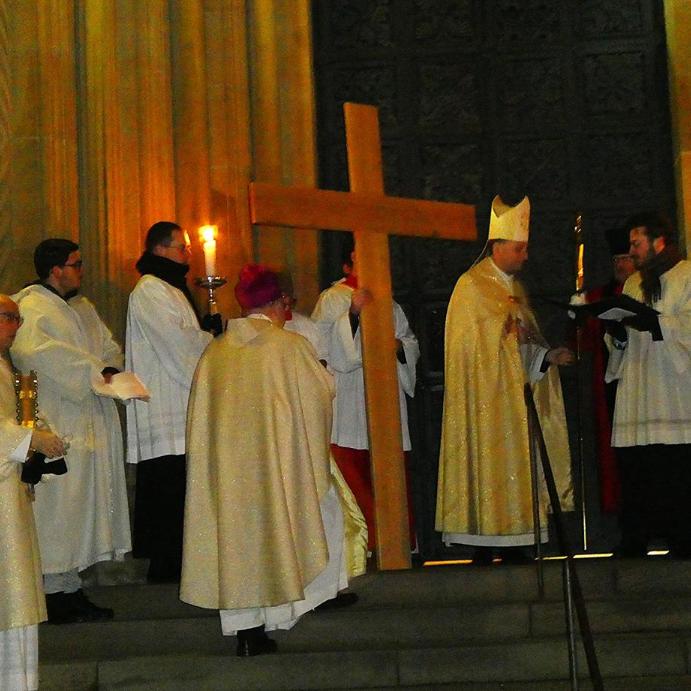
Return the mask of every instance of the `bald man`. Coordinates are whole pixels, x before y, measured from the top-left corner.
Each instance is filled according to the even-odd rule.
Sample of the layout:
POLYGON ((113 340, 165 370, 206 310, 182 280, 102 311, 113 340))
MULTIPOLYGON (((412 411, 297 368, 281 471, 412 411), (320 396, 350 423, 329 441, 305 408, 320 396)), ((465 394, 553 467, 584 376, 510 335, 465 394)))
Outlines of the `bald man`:
POLYGON ((21 481, 21 468, 31 449, 38 451, 49 457, 61 456, 65 450, 61 439, 48 430, 30 429, 19 426, 16 417, 16 400, 13 369, 8 352, 22 323, 17 306, 7 295, 0 295, 0 507, 0 553, 3 557, 0 572, 0 689, 10 691, 38 688, 38 623, 46 619, 45 600, 42 589, 40 557, 28 486, 21 481))

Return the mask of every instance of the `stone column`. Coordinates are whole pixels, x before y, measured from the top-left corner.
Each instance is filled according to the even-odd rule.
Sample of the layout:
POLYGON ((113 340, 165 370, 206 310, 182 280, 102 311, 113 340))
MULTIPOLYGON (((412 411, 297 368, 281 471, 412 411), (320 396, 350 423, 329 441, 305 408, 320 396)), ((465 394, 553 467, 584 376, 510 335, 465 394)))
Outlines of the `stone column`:
POLYGON ((59 236, 77 240, 79 236, 79 218, 77 152, 76 91, 76 73, 74 30, 74 4, 60 0, 44 0, 37 4, 38 20, 38 58, 40 78, 41 132, 42 152, 44 171, 43 182, 45 202, 45 231, 47 236, 59 236))
MULTIPOLYGON (((8 246, 12 239, 10 184, 11 142, 10 138, 11 100, 11 74, 9 48, 9 16, 7 4, 7 0, 0 0, 0 242, 4 246, 8 246)), ((0 256, 0 270, 5 276, 12 259, 9 252, 3 252, 0 256)))
MULTIPOLYGON (((205 60, 205 36, 203 0, 178 0, 171 4, 172 38, 174 143, 175 149, 175 177, 178 221, 188 230, 193 246, 193 256, 189 277, 200 276, 204 273, 203 262, 198 234, 199 226, 211 223, 211 187, 209 165, 210 156, 209 147, 207 94, 207 78, 205 60)), ((201 307, 203 302, 199 293, 195 293, 201 307)))
POLYGON ((175 220, 176 216, 171 77, 170 32, 167 0, 138 0, 134 6, 137 29, 135 35, 137 60, 136 64, 137 86, 139 154, 139 166, 141 222, 137 251, 143 247, 143 239, 147 229, 155 222, 161 220, 175 220))
POLYGON ((691 4, 686 0, 664 0, 668 55, 668 66, 675 172, 677 191, 677 224, 682 251, 687 251, 691 245, 691 4))
POLYGON ((81 231, 80 242, 85 263, 85 293, 94 299, 105 320, 121 341, 123 335, 128 293, 134 277, 131 259, 128 254, 139 229, 138 180, 135 95, 133 91, 134 71, 133 42, 126 38, 135 34, 134 0, 78 0, 79 34, 82 56, 80 82, 79 117, 82 136, 80 140, 81 182, 81 231))
POLYGON ((250 179, 250 102, 246 26, 246 0, 205 0, 205 11, 207 94, 210 151, 209 170, 211 190, 211 214, 213 221, 219 228, 218 257, 219 273, 228 277, 228 286, 218 291, 218 304, 225 317, 239 316, 239 309, 232 290, 240 269, 252 256, 252 231, 249 215, 247 187, 250 179))
MULTIPOLYGON (((315 97, 312 67, 312 39, 310 5, 309 0, 254 0, 249 7, 250 45, 250 73, 251 77, 253 176, 255 180, 298 186, 313 187, 317 184, 315 97)), ((296 292, 300 300, 298 308, 310 312, 318 294, 318 244, 315 230, 282 230, 263 228, 258 230, 255 239, 255 253, 260 261, 284 265, 292 271, 296 292)))

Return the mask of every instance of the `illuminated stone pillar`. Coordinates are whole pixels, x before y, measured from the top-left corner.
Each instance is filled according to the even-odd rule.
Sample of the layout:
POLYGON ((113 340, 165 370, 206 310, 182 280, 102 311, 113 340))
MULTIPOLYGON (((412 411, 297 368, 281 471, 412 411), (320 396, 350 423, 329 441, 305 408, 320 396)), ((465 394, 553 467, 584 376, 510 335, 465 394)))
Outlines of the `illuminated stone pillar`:
POLYGON ((80 192, 81 220, 80 244, 85 262, 85 293, 93 298, 105 319, 118 338, 122 340, 128 294, 134 278, 130 252, 139 227, 138 172, 138 146, 136 132, 136 97, 131 88, 134 77, 134 54, 131 48, 133 43, 124 39, 135 31, 132 1, 119 3, 115 0, 80 0, 77 5, 79 13, 79 38, 82 56, 79 85, 80 160, 81 164, 80 192))
POLYGON ((77 240, 79 236, 79 218, 77 150, 75 32, 74 21, 74 5, 60 0, 44 0, 37 4, 38 20, 38 58, 40 78, 41 128, 42 153, 44 173, 43 180, 45 211, 45 235, 66 237, 77 240))
POLYGON ((677 222, 682 250, 687 252, 691 244, 691 3, 686 0, 665 0, 665 19, 667 39, 670 94, 670 103, 672 120, 673 150, 677 191, 677 222))
POLYGON ((137 95, 139 148, 139 196, 141 212, 140 241, 137 250, 141 249, 145 232, 155 221, 176 219, 172 100, 170 40, 167 0, 146 0, 146 2, 137 1, 133 7, 136 18, 137 95))
MULTIPOLYGON (((253 176, 256 180, 296 186, 314 187, 317 183, 316 128, 314 85, 312 66, 312 36, 310 6, 309 0, 254 0, 249 7, 252 104, 252 130, 253 176)), ((306 230, 282 230, 263 228, 256 233, 255 252, 260 261, 285 265, 291 270, 302 310, 311 310, 318 293, 318 244, 315 231, 306 230)))

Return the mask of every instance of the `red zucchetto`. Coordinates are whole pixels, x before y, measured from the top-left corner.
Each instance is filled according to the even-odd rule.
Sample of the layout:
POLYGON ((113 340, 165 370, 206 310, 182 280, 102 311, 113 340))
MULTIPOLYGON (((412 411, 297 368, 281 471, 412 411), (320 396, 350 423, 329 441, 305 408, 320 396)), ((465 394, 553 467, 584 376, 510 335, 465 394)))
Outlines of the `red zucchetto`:
POLYGON ((282 297, 282 292, 277 274, 266 266, 255 264, 249 264, 244 266, 240 272, 238 281, 235 287, 235 296, 242 309, 247 311, 267 304, 282 297))

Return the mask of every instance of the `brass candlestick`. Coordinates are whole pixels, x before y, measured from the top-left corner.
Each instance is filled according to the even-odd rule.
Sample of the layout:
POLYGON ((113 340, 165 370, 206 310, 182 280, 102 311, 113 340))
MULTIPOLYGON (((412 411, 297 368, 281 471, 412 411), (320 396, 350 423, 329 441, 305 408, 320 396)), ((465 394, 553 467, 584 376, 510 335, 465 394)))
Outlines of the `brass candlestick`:
POLYGON ((195 278, 195 285, 207 289, 208 293, 208 314, 213 315, 218 314, 218 309, 216 301, 215 291, 219 288, 227 283, 227 279, 225 277, 217 276, 206 276, 206 277, 195 278))

